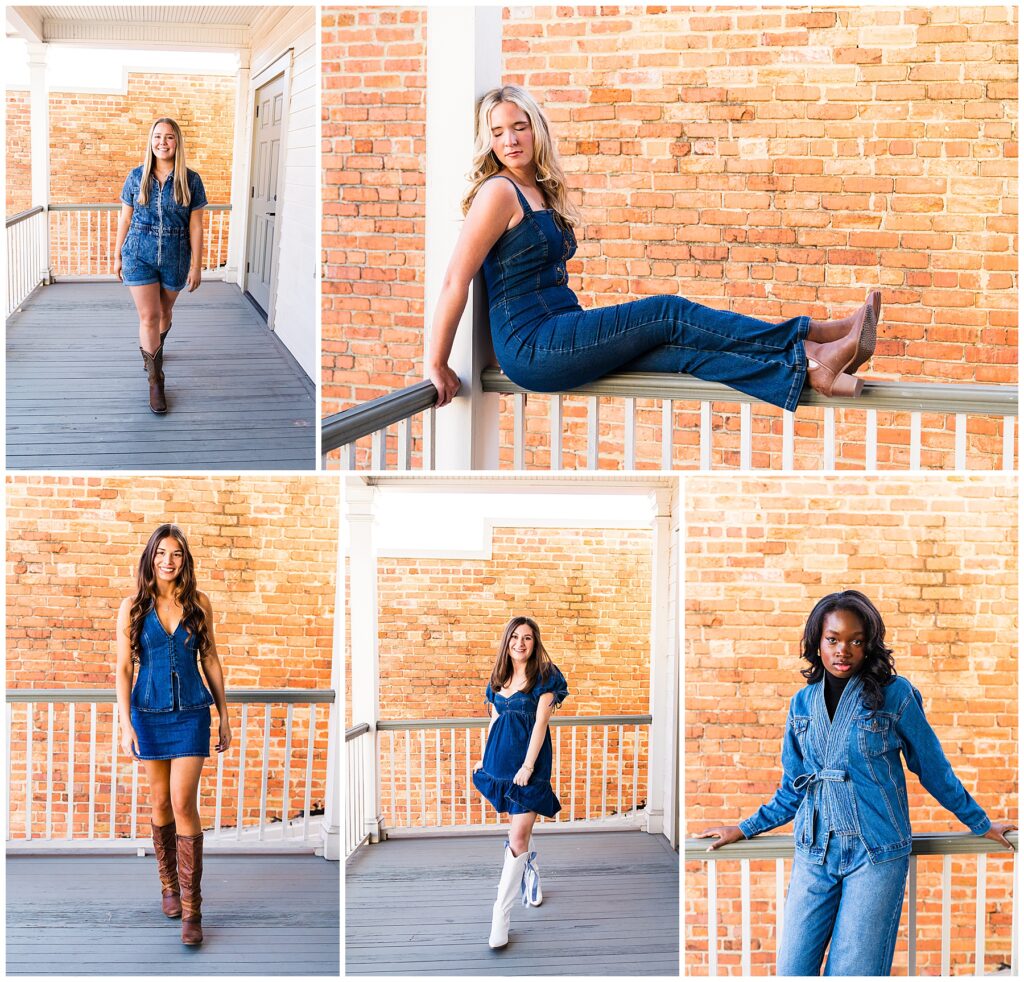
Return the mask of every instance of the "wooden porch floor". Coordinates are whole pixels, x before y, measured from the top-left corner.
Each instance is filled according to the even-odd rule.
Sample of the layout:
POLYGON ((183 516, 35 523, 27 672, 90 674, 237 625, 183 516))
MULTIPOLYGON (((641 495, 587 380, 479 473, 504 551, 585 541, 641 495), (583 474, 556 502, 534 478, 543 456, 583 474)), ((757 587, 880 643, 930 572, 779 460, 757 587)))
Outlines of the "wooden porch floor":
POLYGON ((349 859, 346 870, 346 975, 648 975, 677 976, 679 972, 678 921, 679 859, 664 837, 635 831, 615 832, 534 835, 545 900, 540 908, 513 908, 509 946, 493 953, 486 944, 501 861, 502 835, 393 840, 361 848, 349 859))
POLYGON ((39 288, 7 322, 7 467, 42 469, 314 469, 317 423, 315 387, 234 285, 211 280, 193 294, 181 293, 175 307, 173 332, 164 351, 168 414, 158 417, 148 409, 148 387, 137 342, 138 319, 127 288, 119 283, 99 282, 60 283, 39 288))
POLYGON ((161 912, 155 860, 151 854, 144 858, 129 856, 8 856, 6 861, 7 975, 339 975, 339 865, 314 856, 206 855, 202 886, 204 944, 194 949, 180 944, 180 921, 167 919, 161 912))

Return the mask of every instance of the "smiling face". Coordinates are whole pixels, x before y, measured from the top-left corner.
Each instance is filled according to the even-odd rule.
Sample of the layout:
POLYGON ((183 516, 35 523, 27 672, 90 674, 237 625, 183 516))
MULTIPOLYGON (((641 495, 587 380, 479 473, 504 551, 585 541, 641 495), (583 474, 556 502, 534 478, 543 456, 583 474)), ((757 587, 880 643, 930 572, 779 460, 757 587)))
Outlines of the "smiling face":
POLYGON ((522 169, 533 163, 534 149, 534 139, 532 126, 526 113, 513 103, 503 102, 496 105, 491 111, 489 120, 491 136, 491 149, 502 166, 511 169, 522 169))
POLYGON ((177 149, 177 138, 173 128, 169 123, 159 122, 153 129, 151 137, 151 148, 156 160, 173 163, 177 149))
POLYGON ((851 611, 839 609, 828 613, 824 619, 819 651, 825 670, 835 678, 847 679, 852 677, 860 671, 865 661, 866 637, 863 624, 858 616, 851 611))
POLYGON ((160 541, 154 554, 153 572, 157 582, 175 583, 180 575, 184 564, 184 550, 180 542, 172 536, 167 536, 160 541))
POLYGON ((509 640, 508 648, 510 657, 515 665, 520 668, 525 666, 533 652, 535 641, 534 631, 526 624, 521 624, 513 632, 509 640))

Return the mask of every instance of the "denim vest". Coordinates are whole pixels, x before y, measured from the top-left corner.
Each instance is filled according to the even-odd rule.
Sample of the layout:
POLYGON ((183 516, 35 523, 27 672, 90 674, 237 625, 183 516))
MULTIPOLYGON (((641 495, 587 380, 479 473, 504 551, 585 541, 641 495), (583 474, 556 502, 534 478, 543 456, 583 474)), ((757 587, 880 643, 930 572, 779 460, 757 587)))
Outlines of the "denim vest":
POLYGON ((208 204, 203 183, 198 173, 189 169, 187 173, 191 200, 188 206, 178 204, 174 195, 174 170, 165 180, 162 186, 156 176, 151 174, 150 200, 144 205, 138 200, 141 187, 142 166, 138 166, 129 173, 124 183, 120 198, 123 203, 133 208, 128 237, 148 234, 156 237, 157 245, 156 265, 162 261, 162 247, 165 239, 172 237, 184 240, 187 247, 191 212, 204 207, 208 204))
POLYGON ((131 696, 131 706, 136 710, 146 712, 168 712, 174 710, 197 710, 211 705, 214 700, 200 677, 195 639, 187 633, 184 624, 180 622, 173 634, 168 634, 157 616, 155 608, 151 608, 144 618, 140 636, 141 651, 139 672, 131 696))
POLYGON ((498 175, 512 183, 524 213, 523 220, 502 234, 486 256, 482 268, 487 291, 491 331, 499 361, 505 367, 500 350, 510 344, 514 346, 517 338, 527 339, 540 323, 552 314, 581 310, 577 297, 567 285, 566 262, 575 255, 577 244, 572 228, 561 228, 550 209, 534 210, 513 180, 498 175))
POLYGON ((846 686, 830 723, 825 704, 822 681, 806 686, 792 698, 782 748, 783 778, 772 800, 738 826, 747 838, 793 821, 796 848, 814 863, 823 864, 830 834, 859 835, 873 864, 909 855, 913 848, 906 785, 900 754, 930 794, 978 836, 987 832, 991 824, 985 813, 957 779, 935 733, 925 717, 921 694, 905 679, 899 676, 883 689, 884 705, 875 712, 862 704, 863 680, 855 676, 846 686))

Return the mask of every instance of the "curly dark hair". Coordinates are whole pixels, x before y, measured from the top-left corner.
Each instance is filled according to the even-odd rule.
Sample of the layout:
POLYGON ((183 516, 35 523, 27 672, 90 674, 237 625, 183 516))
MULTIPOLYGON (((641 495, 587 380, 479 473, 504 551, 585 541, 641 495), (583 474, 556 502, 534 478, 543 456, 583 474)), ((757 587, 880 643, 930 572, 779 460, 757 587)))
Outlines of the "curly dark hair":
POLYGON ((809 685, 822 680, 825 670, 819 651, 825 617, 830 613, 840 610, 854 614, 862 624, 865 636, 864 662, 859 674, 863 684, 862 701, 865 707, 874 711, 881 708, 884 703, 883 689, 897 676, 891 649, 885 646, 885 626, 880 612, 865 595, 855 590, 845 590, 824 596, 811 611, 804 628, 801 657, 811 665, 801 673, 809 685))
POLYGON ((154 561, 156 551, 162 540, 169 537, 175 539, 180 544, 183 555, 182 570, 175 586, 175 595, 183 610, 182 622, 189 636, 194 638, 199 657, 203 658, 211 648, 211 643, 205 613, 199 602, 199 592, 196 584, 194 561, 183 531, 175 524, 165 523, 157 527, 148 540, 140 559, 137 574, 137 590, 130 610, 129 621, 129 632, 132 661, 138 663, 140 659, 142 624, 149 611, 154 608, 157 589, 155 584, 154 561))

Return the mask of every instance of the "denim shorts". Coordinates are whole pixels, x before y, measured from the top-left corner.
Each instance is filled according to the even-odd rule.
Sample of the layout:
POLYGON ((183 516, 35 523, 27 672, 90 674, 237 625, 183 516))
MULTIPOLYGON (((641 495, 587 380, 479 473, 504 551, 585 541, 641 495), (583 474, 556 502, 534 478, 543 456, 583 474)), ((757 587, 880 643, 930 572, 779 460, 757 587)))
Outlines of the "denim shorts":
POLYGON ((132 221, 121 253, 123 282, 129 286, 139 286, 158 283, 166 290, 173 292, 180 291, 186 287, 191 256, 190 242, 187 229, 172 228, 165 225, 161 231, 157 226, 132 221))

